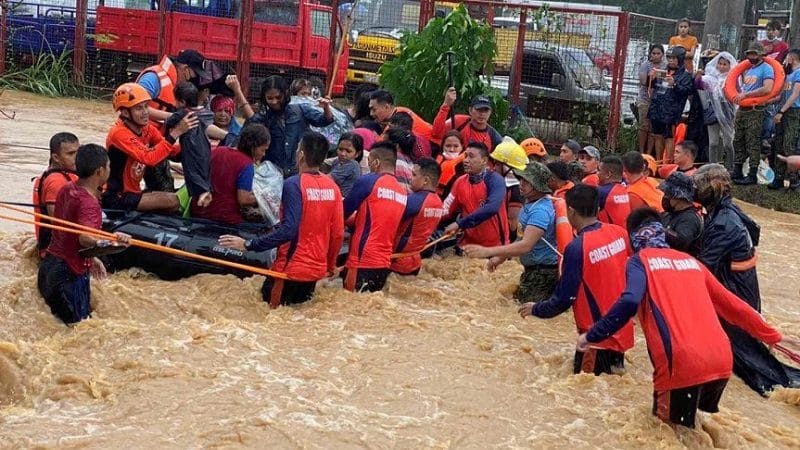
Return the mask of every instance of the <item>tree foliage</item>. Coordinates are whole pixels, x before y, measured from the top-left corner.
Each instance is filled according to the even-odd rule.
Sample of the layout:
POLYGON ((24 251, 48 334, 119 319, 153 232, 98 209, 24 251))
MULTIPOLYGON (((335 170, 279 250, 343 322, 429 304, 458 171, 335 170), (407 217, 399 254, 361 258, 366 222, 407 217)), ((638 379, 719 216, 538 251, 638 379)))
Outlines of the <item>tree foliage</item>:
POLYGON ((380 85, 393 93, 396 103, 410 108, 430 122, 437 113, 448 85, 448 73, 447 52, 453 52, 453 80, 459 95, 455 110, 465 111, 469 102, 475 95, 487 95, 493 102, 492 124, 497 127, 508 117, 509 105, 499 90, 492 88, 480 78, 481 72, 491 76, 492 62, 497 52, 493 29, 483 21, 472 20, 462 3, 445 17, 433 19, 420 33, 408 32, 401 39, 399 56, 383 64, 380 70, 380 85))

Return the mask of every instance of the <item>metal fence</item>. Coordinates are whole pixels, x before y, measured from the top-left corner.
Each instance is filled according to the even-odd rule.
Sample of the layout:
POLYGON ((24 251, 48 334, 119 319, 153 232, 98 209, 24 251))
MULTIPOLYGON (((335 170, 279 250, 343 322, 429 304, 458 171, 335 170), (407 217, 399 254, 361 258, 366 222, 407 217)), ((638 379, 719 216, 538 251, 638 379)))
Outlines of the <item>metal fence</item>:
MULTIPOLYGON (((636 72, 647 56, 647 47, 653 43, 667 44, 676 31, 673 20, 627 13, 611 7, 585 5, 592 9, 552 8, 539 1, 519 4, 482 0, 451 2, 436 0, 359 0, 354 3, 341 0, 167 0, 24 0, 5 3, 0 20, 0 74, 31 66, 44 54, 65 55, 60 60, 77 85, 108 89, 135 78, 142 69, 158 62, 162 55, 173 55, 185 48, 195 48, 224 69, 236 73, 252 100, 256 97, 263 77, 278 73, 290 80, 301 76, 324 86, 333 79, 334 94, 344 94, 345 84, 376 83, 379 66, 394 57, 402 31, 419 31, 435 16, 449 13, 458 3, 464 3, 473 18, 487 21, 494 30, 497 46, 491 83, 505 92, 512 104, 521 108, 535 134, 554 144, 569 137, 615 149, 621 124, 634 120, 630 106, 638 92, 636 72), (336 61, 344 23, 352 18, 342 56, 336 61)), ((703 23, 693 23, 692 32, 702 41, 703 23)), ((743 38, 756 37, 757 27, 746 27, 743 38)))

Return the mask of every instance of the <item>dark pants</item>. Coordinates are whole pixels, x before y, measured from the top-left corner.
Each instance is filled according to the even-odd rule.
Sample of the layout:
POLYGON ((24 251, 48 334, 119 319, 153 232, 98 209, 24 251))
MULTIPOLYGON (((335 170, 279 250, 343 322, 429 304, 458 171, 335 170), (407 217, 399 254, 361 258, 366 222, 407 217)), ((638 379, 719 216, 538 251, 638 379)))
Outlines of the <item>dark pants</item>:
POLYGON ((385 285, 388 276, 391 270, 387 269, 351 269, 347 268, 344 277, 344 289, 354 292, 374 292, 381 291, 385 285))
POLYGON ((595 375, 599 375, 603 373, 610 374, 620 374, 624 369, 624 353, 608 350, 603 350, 591 349, 586 352, 575 351, 573 370, 574 374, 583 373, 591 373, 595 375))
POLYGON ((776 179, 782 180, 786 178, 787 174, 787 167, 786 163, 778 159, 776 155, 789 156, 797 154, 798 141, 800 141, 800 108, 791 108, 783 115, 776 134, 776 141, 772 148, 773 157, 770 162, 775 172, 776 179))
POLYGON ((745 160, 749 157, 749 166, 751 170, 750 174, 756 174, 758 166, 760 162, 763 122, 765 111, 762 109, 740 109, 736 112, 735 121, 735 132, 733 145, 735 154, 735 162, 738 168, 743 166, 745 160))
POLYGON ((654 391, 653 396, 653 414, 665 422, 694 428, 697 409, 714 414, 719 411, 718 405, 729 379, 720 379, 698 385, 677 389, 662 391, 654 391))
POLYGON ((37 279, 38 289, 53 314, 67 324, 75 323, 90 317, 90 283, 89 274, 77 275, 73 273, 64 260, 48 254, 40 265, 37 279))
POLYGON ((262 287, 262 299, 269 304, 273 309, 281 305, 286 305, 299 304, 307 301, 311 299, 315 293, 316 281, 304 282, 284 280, 270 277, 266 277, 262 287))

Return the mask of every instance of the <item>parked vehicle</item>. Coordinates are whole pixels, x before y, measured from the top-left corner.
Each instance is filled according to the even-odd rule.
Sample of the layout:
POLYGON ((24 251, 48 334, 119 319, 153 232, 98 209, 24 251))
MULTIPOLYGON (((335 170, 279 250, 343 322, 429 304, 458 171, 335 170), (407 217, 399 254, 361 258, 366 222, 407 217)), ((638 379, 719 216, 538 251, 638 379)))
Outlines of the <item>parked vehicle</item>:
MULTIPOLYGON (((610 103, 610 88, 585 50, 574 47, 561 47, 541 42, 527 42, 524 47, 520 85, 520 96, 519 105, 526 116, 532 119, 531 124, 541 138, 551 141, 558 141, 579 136, 586 138, 597 137, 604 138, 608 128, 608 111, 610 103)), ((508 93, 509 77, 492 77, 492 85, 508 93)), ((512 78, 509 83, 517 83, 512 78)))

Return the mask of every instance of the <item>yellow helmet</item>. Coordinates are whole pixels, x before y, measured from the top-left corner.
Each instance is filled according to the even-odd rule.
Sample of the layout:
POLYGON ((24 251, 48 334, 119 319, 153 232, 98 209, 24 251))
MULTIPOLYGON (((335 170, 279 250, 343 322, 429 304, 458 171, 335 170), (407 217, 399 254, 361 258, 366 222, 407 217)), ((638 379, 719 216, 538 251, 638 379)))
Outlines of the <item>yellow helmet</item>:
POLYGON ((493 152, 490 154, 491 158, 512 168, 518 170, 524 170, 529 161, 527 156, 525 150, 510 137, 505 137, 501 143, 497 145, 493 152))

